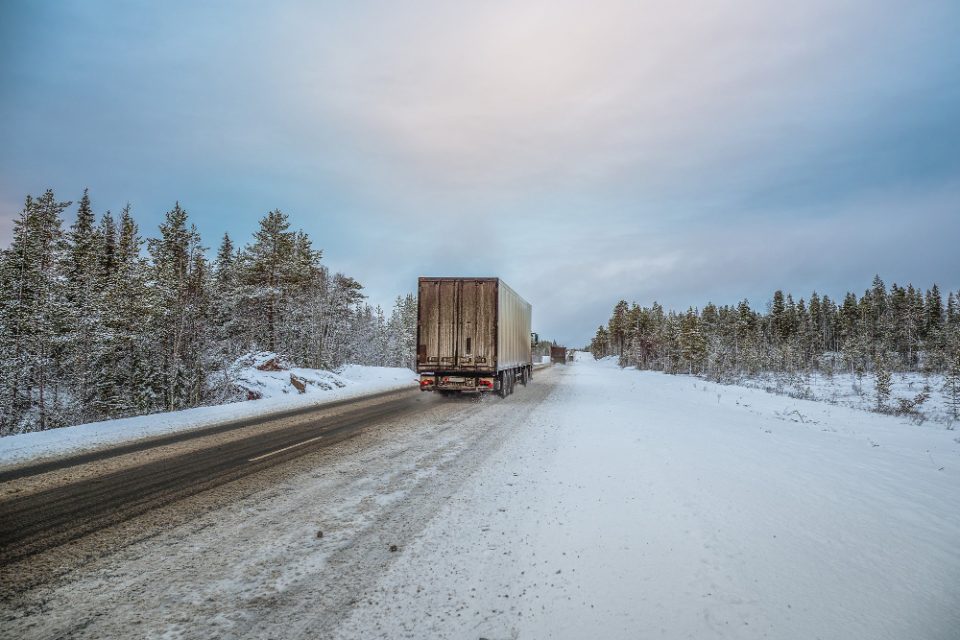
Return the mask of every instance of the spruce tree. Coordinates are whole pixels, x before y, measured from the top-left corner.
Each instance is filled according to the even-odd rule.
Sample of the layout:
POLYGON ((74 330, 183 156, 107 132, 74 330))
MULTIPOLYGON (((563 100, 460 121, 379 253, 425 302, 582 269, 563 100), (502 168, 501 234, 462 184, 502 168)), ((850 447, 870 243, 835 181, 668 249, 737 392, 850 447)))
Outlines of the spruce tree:
POLYGON ((112 273, 105 286, 103 308, 103 344, 98 376, 97 402, 103 412, 112 417, 122 417, 156 410, 158 401, 156 390, 159 385, 154 378, 159 369, 155 366, 153 349, 156 337, 152 333, 159 310, 153 305, 158 300, 147 285, 148 267, 141 255, 143 243, 128 203, 121 213, 112 273))
POLYGON ((786 339, 789 330, 785 319, 786 305, 784 293, 780 290, 774 292, 770 310, 770 321, 772 329, 772 334, 775 341, 782 341, 786 339))
POLYGON ((624 300, 620 300, 616 305, 612 316, 609 323, 609 334, 618 355, 623 358, 626 338, 629 327, 627 316, 629 308, 628 303, 624 300))
POLYGON ((816 291, 811 294, 808 311, 809 317, 810 345, 811 355, 818 359, 828 347, 825 332, 825 315, 823 307, 820 297, 816 291))
POLYGON ((706 356, 707 342, 701 330, 700 320, 695 309, 690 308, 680 322, 679 343, 679 354, 683 365, 689 373, 698 373, 702 368, 703 361, 706 356))
POLYGON ((927 291, 925 307, 926 307, 926 324, 928 333, 937 331, 942 327, 944 314, 944 309, 941 294, 938 285, 934 284, 931 289, 927 291))
POLYGON ((244 297, 252 313, 248 320, 251 324, 251 332, 257 344, 274 353, 278 350, 278 327, 281 323, 284 298, 297 279, 297 264, 294 256, 296 233, 289 230, 290 225, 287 215, 278 210, 273 210, 260 220, 260 228, 254 233, 254 241, 244 253, 244 297))
POLYGON ((64 273, 67 249, 62 228, 62 213, 71 203, 57 201, 52 190, 48 190, 37 199, 28 196, 20 216, 14 223, 12 245, 4 252, 0 269, 0 281, 2 288, 0 319, 2 350, 5 357, 0 420, 0 432, 5 434, 47 429, 65 424, 71 419, 66 413, 68 399, 63 397, 59 377, 62 373, 64 335, 67 330, 65 323, 69 308, 64 273))
POLYGON ((313 348, 311 344, 317 339, 310 329, 311 298, 319 294, 319 285, 325 277, 320 263, 321 251, 315 250, 309 237, 302 230, 294 234, 290 277, 281 304, 281 324, 278 332, 280 337, 279 344, 282 351, 304 363, 309 362, 313 348))
POLYGON ((960 420, 960 349, 958 349, 950 357, 948 366, 945 373, 942 389, 948 414, 953 422, 960 420))
POLYGON ((948 295, 946 313, 946 321, 948 326, 954 327, 960 326, 960 300, 952 291, 948 295))
POLYGON ((95 235, 97 242, 97 252, 99 259, 99 267, 97 277, 99 283, 103 284, 112 278, 116 269, 116 257, 118 237, 116 222, 111 212, 107 210, 102 216, 95 235))
POLYGON ((91 206, 88 190, 85 189, 79 204, 76 218, 67 236, 69 257, 66 269, 66 283, 69 312, 65 351, 65 374, 76 400, 77 422, 81 423, 99 419, 100 415, 94 411, 96 396, 94 385, 96 352, 100 344, 97 333, 100 322, 100 295, 102 291, 99 264, 99 251, 101 243, 94 225, 95 219, 91 206))
POLYGON ((887 404, 890 398, 892 377, 885 358, 878 355, 874 359, 875 388, 876 410, 882 412, 887 410, 887 404))
POLYGON ((591 342, 590 350, 594 357, 598 359, 605 357, 610 354, 608 353, 609 345, 609 335, 605 327, 601 325, 599 326, 595 336, 591 342))
POLYGON ((70 258, 67 273, 70 283, 70 297, 86 294, 82 290, 90 286, 97 261, 97 240, 95 234, 95 216, 92 210, 88 190, 85 188, 79 203, 76 218, 68 235, 70 258))
POLYGON ((160 237, 148 240, 148 248, 151 258, 151 275, 153 283, 150 299, 152 330, 155 346, 151 377, 160 410, 174 410, 197 404, 203 399, 206 382, 206 369, 211 345, 208 341, 207 318, 209 307, 207 297, 208 273, 199 234, 194 226, 187 226, 187 213, 177 202, 160 226, 160 237))
POLYGON ((231 361, 240 355, 243 349, 243 331, 239 316, 240 312, 241 288, 240 257, 229 235, 225 233, 222 239, 213 264, 213 285, 211 294, 213 301, 214 334, 217 341, 221 368, 225 373, 231 361))

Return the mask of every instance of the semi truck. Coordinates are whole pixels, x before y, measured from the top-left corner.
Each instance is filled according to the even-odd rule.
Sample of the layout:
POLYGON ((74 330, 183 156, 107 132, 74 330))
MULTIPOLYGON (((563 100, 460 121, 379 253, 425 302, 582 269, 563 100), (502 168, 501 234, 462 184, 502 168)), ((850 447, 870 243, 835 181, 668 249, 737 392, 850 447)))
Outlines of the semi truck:
POLYGON ((518 383, 524 386, 532 379, 531 318, 532 306, 498 277, 459 278, 447 277, 421 277, 418 282, 417 371, 420 376, 420 390, 445 394, 495 392, 502 397, 510 395, 518 383))
POLYGON ((566 347, 558 346, 551 346, 550 353, 551 363, 566 364, 567 360, 567 351, 566 347))

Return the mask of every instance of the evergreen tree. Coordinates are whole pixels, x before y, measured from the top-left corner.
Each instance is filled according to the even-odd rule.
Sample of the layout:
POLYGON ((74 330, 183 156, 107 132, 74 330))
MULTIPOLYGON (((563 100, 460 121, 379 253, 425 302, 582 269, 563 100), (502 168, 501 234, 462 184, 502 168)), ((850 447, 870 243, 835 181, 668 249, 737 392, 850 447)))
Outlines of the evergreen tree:
POLYGON ((936 332, 940 330, 943 324, 944 310, 941 294, 938 286, 934 284, 931 289, 927 291, 926 298, 926 325, 928 334, 936 332))
POLYGON ((97 274, 97 282, 101 285, 108 281, 114 274, 116 269, 117 233, 116 223, 112 214, 108 209, 102 216, 95 234, 99 267, 97 274))
POLYGON ((149 307, 151 297, 148 293, 146 263, 140 255, 143 243, 128 204, 121 213, 112 273, 105 285, 103 296, 101 338, 103 343, 99 351, 96 403, 100 416, 120 417, 145 413, 156 409, 154 391, 158 383, 150 377, 156 369, 151 366, 153 341, 151 316, 157 313, 157 309, 149 307))
POLYGON ((629 322, 627 317, 629 308, 627 301, 621 300, 616 305, 612 316, 609 323, 609 334, 613 344, 613 348, 617 349, 617 355, 623 358, 626 340, 629 329, 629 322))
POLYGON ((242 353, 244 346, 243 328, 240 316, 242 295, 241 286, 241 263, 242 257, 235 247, 229 235, 225 233, 221 241, 213 266, 212 296, 214 307, 213 314, 221 368, 225 371, 224 378, 230 377, 226 372, 230 362, 242 353))
POLYGON ((322 332, 323 346, 324 367, 336 368, 347 360, 349 354, 347 348, 350 342, 351 320, 351 311, 354 306, 363 299, 362 286, 354 279, 339 273, 333 276, 332 285, 327 302, 327 311, 322 332))
POLYGON ((199 234, 194 226, 187 226, 187 213, 177 202, 160 226, 160 238, 148 240, 148 248, 151 258, 151 275, 152 281, 150 306, 152 335, 155 345, 156 360, 152 364, 152 379, 159 410, 173 410, 201 404, 206 391, 206 365, 209 355, 208 332, 207 267, 199 234))
POLYGON ((383 310, 378 304, 373 313, 371 332, 372 333, 371 340, 375 357, 374 362, 368 363, 377 366, 390 366, 388 355, 388 351, 390 346, 390 337, 387 327, 387 320, 383 310))
POLYGON ((946 406, 950 416, 953 421, 960 419, 960 348, 952 356, 948 367, 945 372, 942 390, 944 394, 946 406))
POLYGON ((244 271, 245 297, 251 308, 250 325, 251 333, 255 341, 269 351, 274 352, 278 351, 278 326, 282 321, 281 314, 284 298, 297 278, 297 266, 294 253, 296 233, 289 230, 288 216, 279 210, 273 210, 260 220, 260 227, 254 236, 254 243, 248 247, 244 255, 245 262, 244 271))
MULTIPOLYGON (((312 330, 310 312, 310 298, 319 294, 318 284, 326 280, 326 275, 320 264, 321 252, 313 249, 311 241, 305 233, 301 231, 294 234, 293 253, 290 260, 290 274, 281 301, 281 312, 278 333, 280 337, 279 350, 301 362, 312 362, 310 354, 316 349, 311 345, 318 340, 312 330)), ((318 362, 312 366, 320 366, 318 362)))
POLYGON ((891 374, 884 357, 880 356, 876 356, 874 360, 875 385, 876 407, 877 411, 886 411, 891 392, 891 374))
POLYGON ((100 262, 100 251, 102 242, 95 228, 95 217, 92 210, 88 190, 85 189, 79 204, 76 219, 67 235, 68 247, 68 260, 66 268, 66 288, 68 307, 67 331, 64 357, 65 373, 64 378, 72 389, 77 405, 78 422, 82 423, 98 419, 95 409, 96 392, 94 387, 96 352, 100 344, 97 333, 100 322, 100 293, 102 289, 100 262))
POLYGON ((775 341, 783 341, 788 337, 789 329, 785 318, 786 308, 785 296, 780 289, 774 292, 770 310, 770 321, 772 329, 772 336, 775 341))
POLYGON ((67 274, 69 281, 69 294, 73 297, 83 296, 88 292, 84 291, 92 284, 97 262, 97 239, 95 235, 95 218, 91 205, 88 190, 84 189, 78 208, 76 219, 68 235, 70 259, 67 274))
POLYGON ((402 342, 401 351, 401 360, 399 366, 416 369, 416 339, 418 308, 416 296, 412 294, 408 293, 403 299, 400 310, 402 331, 401 338, 402 342))
POLYGON ((52 190, 35 199, 28 196, 20 216, 14 223, 12 245, 4 252, 0 268, 2 298, 0 343, 5 357, 0 420, 0 432, 6 434, 34 430, 43 430, 65 424, 69 418, 64 414, 70 400, 62 396, 59 380, 65 325, 69 307, 62 271, 67 249, 62 228, 62 213, 71 203, 57 201, 52 190))
POLYGON ((598 329, 595 336, 591 342, 590 350, 594 357, 599 359, 609 355, 609 335, 605 327, 601 325, 598 329))
POLYGON ((701 330, 701 324, 697 312, 691 307, 680 322, 679 345, 679 352, 682 363, 689 373, 697 373, 701 371, 706 352, 707 343, 701 330))
POLYGON ((809 320, 809 346, 808 355, 812 358, 818 356, 828 349, 828 342, 826 338, 825 327, 825 312, 818 293, 814 291, 811 296, 809 304, 808 314, 809 320))

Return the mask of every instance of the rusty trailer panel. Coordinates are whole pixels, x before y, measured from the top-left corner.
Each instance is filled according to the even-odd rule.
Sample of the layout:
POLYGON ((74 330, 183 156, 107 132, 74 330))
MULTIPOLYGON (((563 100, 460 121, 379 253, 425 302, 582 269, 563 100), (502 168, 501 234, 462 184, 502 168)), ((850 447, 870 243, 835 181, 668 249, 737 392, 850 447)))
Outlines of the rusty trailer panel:
POLYGON ((418 284, 417 372, 439 372, 452 373, 493 374, 507 369, 530 365, 530 340, 531 306, 498 278, 437 278, 421 277, 418 284))

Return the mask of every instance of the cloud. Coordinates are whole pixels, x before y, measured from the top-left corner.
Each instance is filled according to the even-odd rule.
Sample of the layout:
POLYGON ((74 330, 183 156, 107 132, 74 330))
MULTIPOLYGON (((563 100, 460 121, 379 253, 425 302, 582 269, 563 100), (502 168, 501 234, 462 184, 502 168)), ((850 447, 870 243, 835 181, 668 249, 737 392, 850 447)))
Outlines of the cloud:
POLYGON ((896 52, 910 45, 895 29, 908 31, 912 17, 897 25, 863 19, 876 10, 872 3, 817 2, 791 7, 758 2, 662 3, 613 1, 596 5, 571 2, 453 5, 431 2, 388 6, 344 24, 323 20, 323 12, 292 11, 281 27, 299 45, 274 60, 278 72, 291 74, 291 115, 299 130, 315 120, 335 121, 369 162, 359 168, 365 181, 372 170, 411 190, 478 192, 606 187, 621 191, 648 188, 688 189, 687 173, 702 173, 726 162, 762 166, 773 147, 830 127, 854 125, 862 101, 884 97, 882 79, 872 71, 858 75, 865 55, 853 43, 881 35, 896 52), (850 90, 861 85, 868 96, 850 90))
POLYGON ((819 0, 788 5, 749 1, 449 2, 419 0, 403 3, 320 4, 290 1, 267 5, 170 2, 144 9, 89 3, 23 13, 6 32, 9 63, 0 72, 9 90, 0 103, 0 197, 15 201, 50 185, 72 198, 88 185, 96 202, 132 203, 147 234, 176 198, 195 216, 209 245, 226 229, 241 243, 267 210, 280 206, 323 247, 327 263, 364 281, 372 302, 389 305, 396 294, 413 291, 417 275, 500 275, 534 303, 540 334, 577 344, 587 340, 618 298, 678 306, 763 299, 775 288, 841 290, 872 276, 921 280, 960 271, 947 237, 956 229, 960 93, 955 32, 960 12, 958 4, 819 0), (34 23, 47 25, 34 41, 34 23))
POLYGON ((576 344, 582 343, 621 298, 647 306, 656 301, 679 310, 708 303, 733 304, 746 297, 755 308, 763 308, 776 288, 806 299, 813 290, 837 298, 847 291, 862 292, 877 272, 887 281, 928 287, 935 282, 946 290, 960 290, 960 258, 956 238, 960 237, 960 181, 929 191, 880 190, 829 206, 830 211, 801 209, 759 215, 731 226, 722 218, 706 224, 647 235, 636 232, 592 238, 570 247, 570 259, 559 269, 543 269, 522 280, 517 289, 549 293, 541 299, 542 317, 550 319, 543 332, 576 344), (904 214, 922 211, 922 218, 904 214), (597 252, 611 257, 598 261, 597 252))

